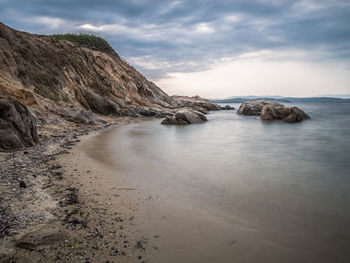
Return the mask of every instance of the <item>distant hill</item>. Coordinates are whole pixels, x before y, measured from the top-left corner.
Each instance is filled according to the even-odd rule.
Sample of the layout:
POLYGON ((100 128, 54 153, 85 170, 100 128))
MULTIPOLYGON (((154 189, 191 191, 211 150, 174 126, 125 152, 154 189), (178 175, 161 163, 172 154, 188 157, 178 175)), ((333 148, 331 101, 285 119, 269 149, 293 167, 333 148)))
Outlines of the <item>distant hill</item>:
POLYGON ((272 96, 244 96, 240 97, 232 97, 225 99, 212 99, 211 101, 215 102, 216 103, 241 103, 245 101, 260 99, 287 103, 290 102, 302 103, 311 102, 350 102, 350 99, 346 99, 330 97, 306 97, 302 98, 294 97, 272 96))

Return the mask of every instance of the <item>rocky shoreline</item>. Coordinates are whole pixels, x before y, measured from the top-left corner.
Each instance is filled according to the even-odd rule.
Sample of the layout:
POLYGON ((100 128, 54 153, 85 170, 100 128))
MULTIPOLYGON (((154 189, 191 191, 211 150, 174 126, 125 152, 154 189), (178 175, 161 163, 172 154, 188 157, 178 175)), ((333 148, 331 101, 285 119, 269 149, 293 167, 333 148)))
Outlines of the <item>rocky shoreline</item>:
MULTIPOLYGON (((74 151, 74 145, 81 142, 81 138, 86 138, 112 125, 120 125, 131 121, 127 118, 122 118, 116 122, 96 127, 87 127, 69 130, 62 130, 44 140, 34 147, 14 152, 1 153, 0 158, 1 188, 0 217, 0 262, 115 262, 116 258, 118 262, 143 262, 143 252, 146 248, 147 240, 144 236, 130 237, 131 230, 126 228, 133 224, 134 217, 129 206, 119 210, 111 208, 108 200, 98 200, 99 194, 84 190, 82 181, 78 174, 93 174, 92 170, 82 170, 87 165, 84 161, 81 168, 73 168, 72 166, 79 154, 79 150, 74 151), (68 160, 72 162, 66 166, 68 160)), ((123 193, 111 193, 112 197, 119 198, 123 193)))
MULTIPOLYGON (((133 211, 137 205, 129 194, 129 188, 111 189, 108 180, 115 175, 84 155, 79 145, 84 145, 82 140, 112 125, 120 125, 146 117, 164 118, 163 124, 188 124, 207 122, 205 115, 210 111, 221 110, 232 110, 231 105, 221 106, 201 97, 170 96, 163 91, 117 55, 46 36, 34 35, 13 30, 0 22, 0 60, 4 66, 0 68, 0 149, 5 152, 0 152, 0 262, 148 262, 144 252, 146 248, 157 249, 148 244, 149 238, 143 236, 135 227, 136 221, 133 211)), ((281 107, 268 108, 260 103, 253 105, 247 103, 247 111, 243 114, 264 116, 269 120, 277 119, 291 122, 309 118, 300 109, 281 107)))

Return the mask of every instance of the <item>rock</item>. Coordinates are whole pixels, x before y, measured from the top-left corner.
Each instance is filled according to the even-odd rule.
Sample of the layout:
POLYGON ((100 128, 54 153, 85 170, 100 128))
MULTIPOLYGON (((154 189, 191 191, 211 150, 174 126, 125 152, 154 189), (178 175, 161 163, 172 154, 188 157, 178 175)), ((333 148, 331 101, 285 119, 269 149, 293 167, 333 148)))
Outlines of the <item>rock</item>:
POLYGON ((26 188, 27 186, 25 182, 24 181, 20 181, 19 186, 22 188, 26 188))
POLYGON ((171 96, 172 101, 171 102, 171 106, 175 108, 182 108, 187 107, 185 108, 190 108, 193 110, 202 112, 205 111, 218 110, 222 109, 221 106, 206 99, 202 98, 198 96, 193 97, 179 96, 171 96))
POLYGON ((172 117, 168 117, 161 122, 161 124, 167 124, 165 125, 174 124, 196 124, 205 122, 208 119, 201 113, 196 111, 192 111, 187 109, 183 109, 176 112, 172 117))
POLYGON ((82 89, 81 91, 86 103, 93 112, 100 113, 100 114, 118 116, 120 115, 120 107, 114 102, 106 98, 105 98, 98 94, 92 91, 86 89, 82 89))
POLYGON ((26 106, 13 99, 9 98, 0 98, 0 148, 7 150, 20 148, 34 146, 38 141, 38 137, 35 118, 33 116, 29 111, 26 106))
POLYGON ((57 230, 53 228, 49 228, 45 229, 44 227, 34 231, 26 234, 16 241, 16 247, 23 249, 30 250, 32 250, 38 247, 43 246, 50 246, 57 243, 61 242, 66 239, 67 239, 68 235, 64 232, 63 231, 57 232, 57 230))
POLYGON ((137 113, 141 115, 142 116, 150 117, 154 117, 158 114, 154 111, 143 108, 138 108, 137 111, 137 113))
POLYGON ((66 109, 62 108, 58 108, 53 111, 55 114, 71 122, 87 124, 95 124, 96 122, 96 120, 93 113, 90 111, 83 110, 79 110, 75 108, 70 108, 66 109))
POLYGON ((229 105, 226 105, 220 108, 223 110, 234 110, 235 108, 229 105))
POLYGON ((291 123, 295 122, 299 122, 306 119, 310 119, 310 118, 305 112, 300 109, 296 107, 275 106, 273 105, 265 105, 262 110, 260 116, 261 120, 282 120, 283 122, 287 122, 291 123))
POLYGON ((0 94, 5 97, 11 97, 28 106, 35 118, 38 125, 44 125, 70 126, 65 121, 89 125, 105 121, 103 117, 95 114, 118 117, 123 116, 135 117, 140 116, 163 118, 174 115, 176 111, 185 108, 205 114, 212 110, 222 110, 221 106, 201 97, 169 96, 152 82, 147 80, 144 76, 115 53, 111 53, 47 36, 30 34, 13 30, 0 22, 0 63, 6 67, 1 67, 0 82, 0 94))
POLYGON ((274 102, 270 101, 258 100, 250 100, 252 101, 247 101, 241 104, 237 112, 237 114, 248 115, 260 115, 260 113, 262 109, 265 105, 282 106, 284 105, 274 102))

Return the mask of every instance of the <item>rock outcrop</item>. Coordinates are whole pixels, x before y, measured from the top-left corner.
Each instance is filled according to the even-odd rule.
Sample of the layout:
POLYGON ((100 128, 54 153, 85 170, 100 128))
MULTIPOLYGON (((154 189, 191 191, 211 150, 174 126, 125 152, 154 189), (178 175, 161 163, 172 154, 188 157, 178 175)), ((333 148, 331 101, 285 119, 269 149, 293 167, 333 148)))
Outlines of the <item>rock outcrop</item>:
MULTIPOLYGON (((69 127, 73 123, 77 125, 95 125, 96 123, 110 121, 112 117, 125 116, 145 116, 162 118, 172 116, 181 109, 185 108, 193 112, 199 112, 205 114, 212 110, 229 109, 199 97, 169 96, 130 65, 115 52, 108 52, 91 47, 85 46, 48 36, 31 34, 14 30, 0 22, 0 96, 4 98, 11 98, 26 106, 32 112, 41 128, 47 125, 55 125, 61 127, 69 127)), ((8 146, 1 144, 5 147, 15 146, 13 147, 31 146, 36 139, 34 135, 30 137, 23 129, 11 134, 25 136, 16 143, 14 137, 10 140, 8 146)), ((5 135, 7 128, 8 122, 0 132, 5 135)), ((187 114, 189 122, 198 121, 187 114)), ((199 119, 204 119, 201 114, 199 119)), ((28 121, 28 125, 33 123, 28 121)))
POLYGON ((287 107, 283 105, 276 102, 271 101, 259 100, 250 100, 252 101, 247 101, 241 104, 237 112, 238 114, 247 115, 260 115, 261 120, 281 120, 284 122, 299 122, 306 119, 311 119, 305 112, 300 109, 296 107, 287 107))
POLYGON ((250 100, 252 101, 247 101, 241 104, 237 112, 238 114, 247 115, 260 115, 260 113, 265 105, 279 106, 283 106, 284 105, 274 102, 270 101, 258 100, 250 100))
POLYGON ((75 112, 84 111, 90 111, 98 115, 117 116, 143 116, 164 117, 172 115, 178 110, 185 107, 189 109, 206 113, 210 110, 217 110, 222 109, 219 105, 198 97, 189 97, 169 96, 153 83, 147 79, 114 52, 106 52, 44 35, 35 35, 13 30, 0 22, 0 94, 5 97, 14 98, 34 111, 40 113, 38 118, 59 120, 63 121, 84 123, 86 120, 68 110, 66 115, 64 109, 73 108, 75 112))
POLYGON ((263 120, 280 120, 284 122, 288 122, 290 123, 295 122, 299 122, 306 119, 310 119, 310 118, 305 112, 300 109, 296 107, 290 107, 271 105, 265 105, 262 110, 260 114, 260 118, 263 120))
POLYGON ((33 146, 38 140, 38 136, 34 117, 29 111, 26 106, 12 99, 0 98, 0 148, 7 150, 33 146))
POLYGON ((198 96, 191 97, 181 96, 172 96, 172 107, 175 108, 187 107, 188 108, 196 108, 196 110, 204 113, 204 114, 210 111, 221 110, 225 108, 217 104, 213 103, 210 101, 206 99, 202 98, 198 96))
POLYGON ((200 112, 196 111, 192 111, 187 109, 183 109, 176 112, 173 116, 169 117, 168 117, 161 122, 161 124, 171 125, 172 124, 196 124, 205 122, 207 119, 205 115, 200 112))

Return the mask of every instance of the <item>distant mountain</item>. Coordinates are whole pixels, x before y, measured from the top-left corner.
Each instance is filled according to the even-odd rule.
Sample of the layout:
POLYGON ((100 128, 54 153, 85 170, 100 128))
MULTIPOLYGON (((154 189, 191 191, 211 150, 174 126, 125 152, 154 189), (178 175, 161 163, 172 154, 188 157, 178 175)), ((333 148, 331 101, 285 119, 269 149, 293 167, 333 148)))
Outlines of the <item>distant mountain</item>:
POLYGON ((319 97, 324 97, 339 98, 346 99, 350 99, 350 94, 326 94, 328 95, 316 96, 319 97))
POLYGON ((211 101, 215 102, 216 103, 241 103, 245 101, 254 100, 258 99, 265 100, 275 101, 287 103, 290 102, 294 102, 298 103, 307 102, 350 102, 350 99, 346 99, 331 97, 305 97, 301 98, 297 97, 293 97, 273 96, 235 96, 225 99, 212 99, 211 101))

